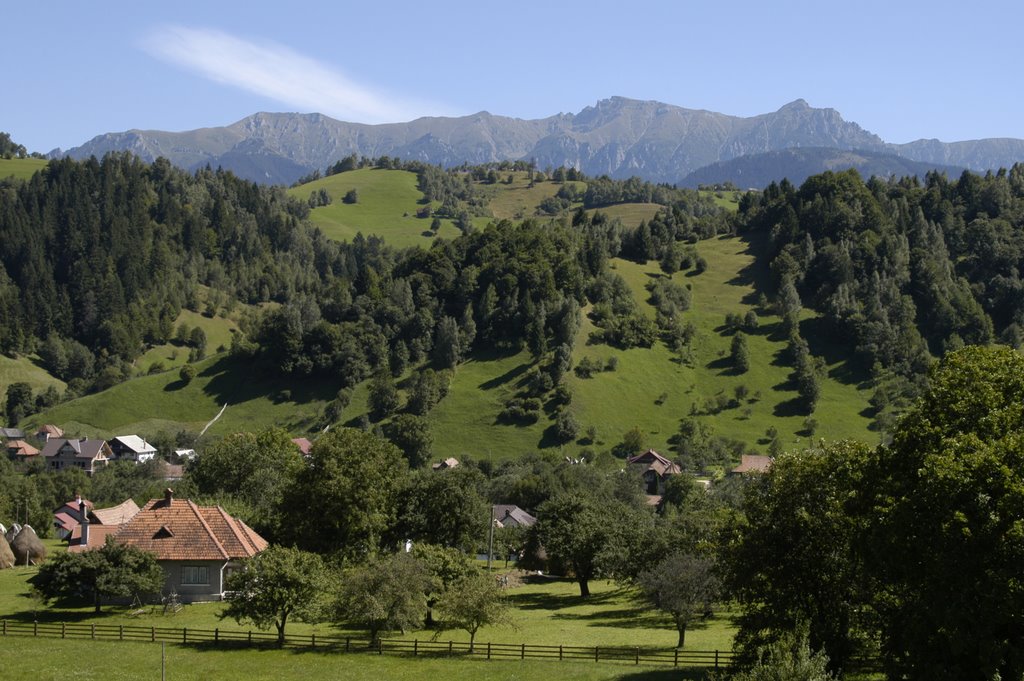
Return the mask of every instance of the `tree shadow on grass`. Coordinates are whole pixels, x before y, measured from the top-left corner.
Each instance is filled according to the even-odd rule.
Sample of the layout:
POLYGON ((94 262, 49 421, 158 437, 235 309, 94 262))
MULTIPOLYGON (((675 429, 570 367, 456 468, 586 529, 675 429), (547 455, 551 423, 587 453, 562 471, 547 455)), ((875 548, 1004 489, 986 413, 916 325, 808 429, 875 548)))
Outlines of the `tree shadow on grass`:
POLYGON ((204 389, 205 393, 210 396, 219 404, 237 404, 271 395, 279 395, 284 389, 289 392, 284 400, 299 404, 332 399, 337 393, 337 380, 316 375, 292 379, 273 376, 254 368, 251 361, 246 361, 239 358, 222 357, 204 369, 199 375, 211 377, 204 389))
POLYGON ((501 375, 485 381, 478 386, 480 389, 487 390, 493 389, 510 382, 518 378, 527 372, 532 366, 532 362, 525 362, 520 364, 501 375))
POLYGON ((707 679, 713 678, 711 669, 706 670, 702 669, 685 668, 683 669, 667 669, 639 671, 622 675, 617 678, 617 681, 703 681, 707 679))
POLYGON ((801 398, 797 397, 776 404, 773 410, 773 415, 777 417, 807 416, 809 413, 801 398))

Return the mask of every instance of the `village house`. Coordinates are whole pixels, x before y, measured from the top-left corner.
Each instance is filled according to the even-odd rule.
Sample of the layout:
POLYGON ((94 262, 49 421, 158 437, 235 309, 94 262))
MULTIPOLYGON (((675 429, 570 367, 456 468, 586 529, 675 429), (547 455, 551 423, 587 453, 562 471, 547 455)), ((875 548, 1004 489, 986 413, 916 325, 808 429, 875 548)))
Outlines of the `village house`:
POLYGON ((45 445, 42 454, 47 462, 47 467, 52 470, 61 470, 65 468, 76 467, 81 469, 90 475, 100 467, 105 466, 114 457, 109 446, 104 440, 52 438, 45 445))
POLYGON ((8 456, 18 461, 26 461, 41 454, 39 450, 24 440, 16 439, 18 440, 8 440, 6 443, 6 449, 8 456))
POLYGON ((670 477, 681 473, 680 467, 651 448, 642 454, 628 458, 627 463, 631 469, 638 471, 643 479, 646 495, 663 495, 666 482, 670 477))
POLYGON ((764 473, 769 470, 773 462, 773 458, 769 456, 759 455, 747 455, 745 454, 741 456, 741 464, 730 471, 730 475, 741 475, 755 473, 764 473))
POLYGON ((64 431, 56 425, 50 424, 43 424, 34 434, 35 439, 44 444, 52 438, 60 438, 64 436, 64 431))
POLYGON ((102 545, 105 535, 116 531, 122 525, 128 522, 140 510, 136 503, 130 498, 116 506, 102 509, 95 509, 93 503, 78 496, 73 502, 68 502, 54 512, 58 538, 69 540, 69 547, 81 546, 78 550, 84 550, 81 540, 82 517, 86 519, 93 530, 93 539, 99 538, 97 545, 102 545), (101 525, 104 529, 100 530, 101 525))
MULTIPOLYGON (((176 593, 181 602, 224 600, 227 577, 239 567, 242 559, 251 558, 267 548, 268 542, 242 521, 231 516, 218 506, 199 506, 189 500, 174 499, 172 489, 166 489, 164 498, 150 501, 126 523, 110 534, 115 542, 131 545, 154 554, 165 575, 164 593, 176 593)), ((103 525, 93 526, 87 522, 81 524, 80 540, 68 550, 81 551, 102 546, 108 533, 103 525)))
POLYGON ((54 526, 57 537, 62 540, 67 540, 93 507, 93 502, 84 499, 79 495, 72 501, 68 501, 54 511, 54 526))
POLYGON ((157 452, 156 448, 137 435, 126 435, 122 436, 118 436, 109 441, 110 448, 116 460, 125 460, 132 461, 136 463, 144 463, 152 459, 156 456, 157 452))
POLYGON ((531 527, 536 524, 537 519, 533 516, 516 505, 501 504, 493 505, 493 518, 497 523, 497 527, 522 527, 526 528, 531 527))

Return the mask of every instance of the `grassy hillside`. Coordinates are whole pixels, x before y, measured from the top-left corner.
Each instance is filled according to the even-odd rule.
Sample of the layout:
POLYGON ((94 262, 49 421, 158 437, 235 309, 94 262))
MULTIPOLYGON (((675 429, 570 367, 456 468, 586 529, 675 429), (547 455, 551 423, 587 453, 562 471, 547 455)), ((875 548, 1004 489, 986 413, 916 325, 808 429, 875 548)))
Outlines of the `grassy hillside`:
MULTIPOLYGON (((430 414, 436 456, 504 459, 541 448, 575 456, 586 449, 599 452, 611 449, 634 427, 643 431, 647 445, 667 452, 683 418, 693 414, 720 435, 744 441, 749 447, 767 451, 767 429, 776 428, 784 448, 805 444, 812 438, 854 437, 873 442, 878 436, 869 430, 867 391, 858 385, 859 376, 842 361, 839 352, 818 340, 815 316, 806 310, 803 331, 814 354, 826 359, 829 375, 823 378, 813 429, 808 429, 807 416, 798 409, 791 371, 782 361, 785 344, 772 311, 754 307, 758 285, 768 273, 754 265, 758 244, 732 236, 699 242, 696 247, 709 266, 704 273, 678 272, 672 279, 692 289, 692 306, 686 317, 698 329, 691 356, 684 361, 658 342, 652 349, 619 350, 602 344, 588 344, 594 326, 584 318, 575 347, 574 361, 617 359, 618 370, 599 372, 589 379, 567 376, 574 399, 569 407, 580 426, 581 440, 559 447, 551 436, 554 412, 549 408, 536 423, 523 426, 500 423, 499 416, 507 401, 520 391, 533 365, 528 353, 501 355, 481 352, 458 368, 448 396, 430 414), (753 310, 760 316, 760 329, 749 336, 751 370, 737 376, 727 358, 732 337, 724 331, 725 315, 753 310), (733 399, 739 390, 747 395, 734 406, 712 413, 702 408, 708 401, 733 399), (582 438, 590 427, 597 431, 595 442, 582 438)), ((227 403, 223 417, 209 429, 211 436, 278 425, 298 434, 316 433, 322 426, 318 417, 340 386, 327 377, 287 380, 250 375, 252 370, 223 355, 203 361, 197 378, 186 387, 178 378, 177 367, 185 362, 189 348, 169 345, 151 349, 136 364, 141 375, 156 361, 169 371, 141 377, 102 393, 75 400, 31 419, 62 424, 71 432, 99 435, 184 428, 197 431, 227 403)), ((429 244, 433 236, 422 235, 430 221, 413 217, 421 199, 413 172, 361 168, 288 190, 303 199, 321 188, 328 190, 333 204, 314 210, 311 217, 332 237, 349 240, 358 232, 380 235, 395 245, 429 244), (360 195, 357 204, 343 204, 339 199, 352 188, 360 195)), ((528 187, 525 173, 513 173, 513 182, 482 186, 495 218, 476 218, 481 226, 492 219, 533 213, 537 202, 556 193, 558 185, 547 181, 528 187)), ((645 285, 662 274, 656 262, 641 264, 616 259, 612 266, 630 285, 643 313, 655 317, 645 285)), ((205 329, 208 354, 230 344, 237 314, 209 318, 186 310, 176 322, 205 329)), ((627 204, 600 209, 632 226, 655 215, 657 205, 627 204)), ((356 426, 366 412, 367 386, 358 386, 342 420, 356 426)), ((727 191, 715 200, 735 209, 735 195, 727 191)), ((441 236, 455 236, 455 227, 445 224, 441 236)))
POLYGON ((13 358, 0 354, 0 404, 3 400, 8 385, 18 382, 26 382, 32 387, 34 393, 45 389, 51 385, 55 385, 62 391, 65 387, 65 383, 52 376, 37 363, 38 359, 34 356, 13 358))
POLYGON ((227 404, 224 414, 208 431, 213 436, 277 425, 294 432, 305 432, 311 427, 320 407, 337 392, 338 387, 325 380, 314 378, 292 384, 254 374, 248 364, 222 354, 197 363, 198 375, 187 385, 181 381, 176 370, 135 378, 103 392, 73 400, 29 419, 33 423, 51 422, 61 424, 68 432, 92 436, 108 437, 127 432, 146 434, 183 428, 197 432, 227 404))
POLYGON ((18 179, 29 179, 33 174, 47 165, 48 161, 44 159, 27 158, 25 159, 4 159, 0 158, 0 180, 12 176, 18 179))
MULTIPOLYGON (((429 230, 431 219, 419 219, 415 217, 416 210, 420 208, 423 195, 417 188, 416 174, 407 171, 366 168, 337 174, 287 190, 291 195, 306 200, 312 192, 326 189, 332 200, 331 205, 314 208, 310 218, 331 238, 351 241, 358 232, 383 236, 390 244, 399 247, 418 245, 428 246, 433 237, 429 230), (344 204, 341 199, 352 189, 356 190, 359 199, 353 204, 344 204)), ((459 233, 449 221, 444 221, 439 236, 454 237, 459 233)))

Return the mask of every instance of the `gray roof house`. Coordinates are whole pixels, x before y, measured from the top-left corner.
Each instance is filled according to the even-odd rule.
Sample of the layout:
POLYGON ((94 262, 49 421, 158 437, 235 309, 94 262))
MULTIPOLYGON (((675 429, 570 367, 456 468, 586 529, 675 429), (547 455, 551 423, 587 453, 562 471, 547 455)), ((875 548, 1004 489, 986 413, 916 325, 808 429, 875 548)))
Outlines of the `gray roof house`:
POLYGON ((156 448, 137 435, 126 435, 113 438, 109 443, 111 451, 117 460, 129 460, 138 463, 143 463, 152 459, 156 456, 157 452, 156 448))
POLYGON ((60 470, 64 468, 75 467, 82 469, 88 474, 92 474, 98 468, 106 465, 113 456, 109 445, 103 440, 52 438, 46 442, 42 454, 50 470, 60 470))

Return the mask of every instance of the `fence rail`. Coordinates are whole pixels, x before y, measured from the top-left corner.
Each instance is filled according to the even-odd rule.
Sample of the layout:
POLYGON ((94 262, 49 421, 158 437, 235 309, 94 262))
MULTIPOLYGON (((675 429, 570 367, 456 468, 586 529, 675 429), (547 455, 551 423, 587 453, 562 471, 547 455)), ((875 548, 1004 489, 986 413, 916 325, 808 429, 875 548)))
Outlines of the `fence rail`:
MULTIPOLYGON (((473 644, 455 641, 387 639, 370 640, 348 637, 313 635, 287 635, 283 646, 294 649, 320 649, 337 652, 356 652, 440 657, 469 656, 490 659, 536 659, 605 662, 695 668, 725 668, 731 666, 733 659, 732 651, 707 651, 615 646, 559 646, 486 642, 473 644)), ((276 633, 249 630, 176 628, 97 624, 24 622, 3 620, 0 624, 0 635, 113 641, 160 642, 189 645, 208 645, 227 648, 278 646, 276 633)))

